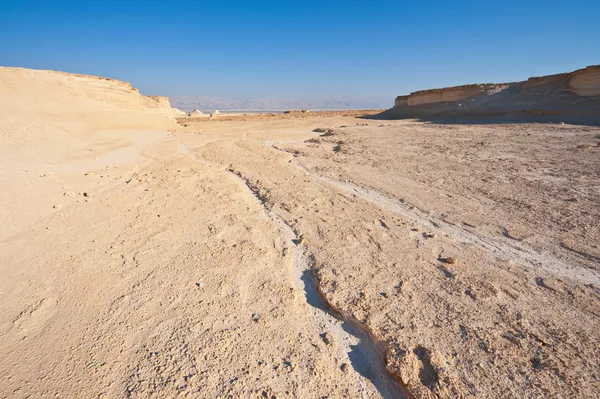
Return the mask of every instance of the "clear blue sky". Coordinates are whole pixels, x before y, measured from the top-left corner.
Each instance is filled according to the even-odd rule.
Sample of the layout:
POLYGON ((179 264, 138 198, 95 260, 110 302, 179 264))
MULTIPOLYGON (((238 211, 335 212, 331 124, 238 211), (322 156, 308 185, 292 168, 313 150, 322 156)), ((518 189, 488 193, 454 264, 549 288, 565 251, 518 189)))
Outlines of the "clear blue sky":
POLYGON ((418 89, 472 83, 520 80, 531 76, 569 71, 600 62, 600 0, 542 1, 533 0, 473 1, 354 1, 350 0, 262 1, 167 1, 139 0, 65 1, 0 0, 0 65, 59 70, 105 76, 130 81, 145 94, 222 96, 227 97, 333 97, 338 95, 392 97, 418 89))

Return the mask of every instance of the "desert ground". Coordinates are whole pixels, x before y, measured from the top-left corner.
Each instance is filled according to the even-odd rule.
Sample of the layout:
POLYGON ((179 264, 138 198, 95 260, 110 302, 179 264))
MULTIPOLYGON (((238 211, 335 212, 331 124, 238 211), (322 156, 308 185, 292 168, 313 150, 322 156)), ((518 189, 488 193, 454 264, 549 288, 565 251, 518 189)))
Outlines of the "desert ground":
POLYGON ((600 398, 600 128, 566 124, 439 124, 409 120, 370 120, 375 111, 221 116, 214 118, 161 118, 161 99, 151 103, 153 114, 142 111, 137 92, 114 81, 9 70, 0 75, 0 108, 9 111, 0 123, 1 232, 0 241, 0 398, 199 398, 517 398, 600 398), (42 106, 25 109, 13 100, 36 90, 22 101, 42 106), (88 104, 69 100, 82 97, 95 99, 88 104))

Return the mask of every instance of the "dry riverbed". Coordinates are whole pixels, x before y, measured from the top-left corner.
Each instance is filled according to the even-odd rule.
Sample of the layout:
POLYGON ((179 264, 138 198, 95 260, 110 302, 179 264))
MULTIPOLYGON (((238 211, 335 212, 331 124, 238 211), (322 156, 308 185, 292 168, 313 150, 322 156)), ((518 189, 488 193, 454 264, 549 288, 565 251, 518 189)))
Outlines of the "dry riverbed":
POLYGON ((407 121, 365 120, 349 114, 300 115, 182 120, 180 128, 142 141, 137 133, 123 133, 118 140, 87 145, 94 158, 86 154, 37 163, 34 172, 14 160, 3 174, 6 230, 1 237, 0 393, 4 397, 349 397, 387 398, 524 397, 596 397, 600 395, 600 227, 600 129, 567 125, 438 125, 407 121), (22 207, 24 199, 43 211, 28 214, 22 207))

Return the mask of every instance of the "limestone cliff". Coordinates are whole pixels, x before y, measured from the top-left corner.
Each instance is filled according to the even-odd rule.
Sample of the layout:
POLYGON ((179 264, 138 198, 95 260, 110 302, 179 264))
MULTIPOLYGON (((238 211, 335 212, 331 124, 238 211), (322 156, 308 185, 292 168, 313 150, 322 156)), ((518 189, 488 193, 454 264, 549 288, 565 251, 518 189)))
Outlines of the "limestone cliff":
POLYGON ((0 108, 3 112, 4 124, 11 124, 22 128, 38 121, 49 121, 69 131, 80 132, 108 129, 164 130, 176 127, 169 101, 166 97, 143 96, 127 82, 93 76, 66 73, 62 72, 0 67, 0 108))
POLYGON ((402 95, 404 96, 400 96, 396 97, 395 102, 395 106, 398 107, 404 106, 408 106, 409 95, 402 95))
POLYGON ((600 124, 600 65, 587 67, 573 72, 530 78, 526 81, 511 83, 467 85, 418 91, 397 97, 393 108, 381 114, 380 117, 393 119, 402 118, 419 118, 431 120, 459 120, 464 122, 483 121, 487 123, 496 121, 501 122, 509 121, 520 122, 556 122, 594 124, 600 124))
POLYGON ((407 105, 410 106, 442 102, 453 102, 469 100, 480 96, 489 94, 505 88, 508 84, 474 84, 472 85, 467 85, 427 90, 418 91, 411 93, 408 97, 407 105))
POLYGON ((573 72, 570 77, 569 86, 572 91, 580 96, 600 96, 600 64, 595 66, 592 66, 573 72))

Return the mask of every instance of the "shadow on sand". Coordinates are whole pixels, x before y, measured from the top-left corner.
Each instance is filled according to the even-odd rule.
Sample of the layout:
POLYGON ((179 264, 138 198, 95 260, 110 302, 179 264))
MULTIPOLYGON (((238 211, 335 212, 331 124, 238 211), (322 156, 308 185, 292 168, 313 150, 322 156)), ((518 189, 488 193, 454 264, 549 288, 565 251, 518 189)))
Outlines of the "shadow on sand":
POLYGON ((344 317, 332 309, 330 307, 322 296, 317 287, 317 280, 313 273, 309 270, 305 270, 302 275, 301 279, 304 285, 305 296, 308 304, 317 309, 342 322, 342 329, 348 334, 358 339, 358 343, 354 345, 350 345, 350 351, 348 355, 352 367, 362 376, 372 382, 380 394, 385 399, 400 399, 410 397, 405 393, 405 389, 387 372, 384 361, 385 355, 383 348, 368 335, 361 327, 358 322, 344 317))
POLYGON ((600 126, 600 110, 596 111, 576 111, 570 112, 548 111, 526 111, 462 114, 447 112, 426 112, 415 110, 399 109, 393 108, 379 114, 359 116, 358 118, 376 120, 412 120, 440 124, 469 124, 473 125, 500 124, 518 124, 535 123, 558 124, 568 124, 588 126, 600 126))

